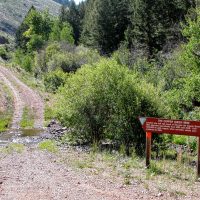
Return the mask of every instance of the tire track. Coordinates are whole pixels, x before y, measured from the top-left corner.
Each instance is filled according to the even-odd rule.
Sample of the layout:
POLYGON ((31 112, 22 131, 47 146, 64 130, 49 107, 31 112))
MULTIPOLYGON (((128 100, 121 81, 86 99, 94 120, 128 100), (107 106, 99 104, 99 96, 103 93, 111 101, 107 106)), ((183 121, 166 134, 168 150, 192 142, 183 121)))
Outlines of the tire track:
POLYGON ((20 122, 22 118, 23 113, 24 103, 25 102, 21 101, 21 98, 18 92, 16 92, 16 90, 13 86, 11 82, 1 73, 1 70, 0 73, 0 79, 9 87, 13 94, 14 100, 14 109, 13 118, 11 126, 12 129, 19 129, 20 127, 20 122))
POLYGON ((13 117, 12 128, 19 128, 19 125, 22 118, 23 110, 25 106, 29 107, 32 111, 34 115, 34 128, 43 128, 44 118, 44 106, 43 101, 39 95, 34 91, 17 78, 12 72, 4 67, 0 66, 0 70, 1 78, 10 88, 13 93, 14 97, 14 105, 15 109, 13 117))

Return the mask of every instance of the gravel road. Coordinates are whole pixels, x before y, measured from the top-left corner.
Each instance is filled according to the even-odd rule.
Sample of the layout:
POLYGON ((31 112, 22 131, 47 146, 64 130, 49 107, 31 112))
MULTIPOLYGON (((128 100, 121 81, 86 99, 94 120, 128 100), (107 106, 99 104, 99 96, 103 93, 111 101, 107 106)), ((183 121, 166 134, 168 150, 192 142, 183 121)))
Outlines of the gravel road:
POLYGON ((10 89, 13 95, 14 99, 14 110, 13 119, 11 127, 12 129, 16 129, 20 128, 20 120, 21 122, 24 107, 26 106, 30 108, 34 114, 34 127, 32 128, 43 128, 44 118, 44 107, 42 98, 33 90, 26 85, 15 76, 15 74, 8 69, 2 66, 0 66, 0 80, 4 82, 10 89))
POLYGON ((156 197, 151 194, 146 194, 145 189, 138 185, 129 187, 125 187, 121 184, 109 180, 100 175, 96 176, 92 175, 88 175, 75 170, 60 162, 56 156, 48 153, 37 150, 26 149, 22 154, 14 154, 5 156, 1 159, 0 170, 0 199, 3 200, 61 200, 65 199, 72 200, 124 200, 147 199, 152 199, 156 197))

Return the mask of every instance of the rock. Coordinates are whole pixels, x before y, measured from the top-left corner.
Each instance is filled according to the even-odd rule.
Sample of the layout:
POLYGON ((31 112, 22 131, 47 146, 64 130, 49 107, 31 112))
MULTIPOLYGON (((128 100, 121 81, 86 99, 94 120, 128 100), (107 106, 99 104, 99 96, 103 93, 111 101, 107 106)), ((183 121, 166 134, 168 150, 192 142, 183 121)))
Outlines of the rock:
POLYGON ((53 119, 54 120, 50 120, 52 121, 48 124, 47 129, 48 134, 52 136, 52 138, 58 139, 62 137, 67 131, 68 131, 70 130, 66 127, 63 127, 59 122, 53 119))
POLYGON ((158 197, 160 197, 164 195, 162 193, 158 193, 157 196, 158 197))

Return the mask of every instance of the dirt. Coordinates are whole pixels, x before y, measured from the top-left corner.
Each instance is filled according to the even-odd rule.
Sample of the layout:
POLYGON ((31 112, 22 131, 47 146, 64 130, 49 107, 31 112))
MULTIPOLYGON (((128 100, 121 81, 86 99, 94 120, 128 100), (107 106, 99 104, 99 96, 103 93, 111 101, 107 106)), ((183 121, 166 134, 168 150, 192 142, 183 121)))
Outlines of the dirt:
MULTIPOLYGON (((56 156, 43 152, 29 149, 22 154, 15 154, 6 156, 1 160, 0 171, 0 199, 3 200, 13 199, 28 200, 57 200, 66 199, 73 200, 77 199, 88 200, 95 200, 99 199, 114 200, 147 199, 152 199, 156 198, 156 195, 149 192, 137 184, 132 186, 127 187, 117 182, 113 182, 104 178, 101 176, 89 176, 83 173, 78 172, 59 162, 56 156)), ((158 199, 165 199, 164 197, 158 199)))
MULTIPOLYGON (((88 166, 88 171, 86 170, 78 169, 70 164, 71 161, 76 162, 80 158, 84 159, 82 153, 66 150, 62 150, 57 154, 53 154, 38 150, 37 146, 29 146, 21 153, 11 153, 13 154, 3 153, 0 148, 0 200, 61 200, 65 199, 72 200, 116 200, 157 199, 161 200, 180 199, 195 200, 199 199, 199 193, 200 183, 196 183, 194 186, 189 183, 185 190, 185 194, 175 194, 179 192, 174 192, 172 196, 168 190, 169 184, 176 186, 176 182, 163 180, 161 182, 166 182, 166 186, 161 192, 159 188, 160 179, 147 182, 143 179, 138 179, 140 171, 131 172, 134 178, 130 185, 126 185, 119 174, 114 174, 115 178, 109 174, 113 174, 112 167, 101 166, 88 166)), ((33 90, 20 81, 13 72, 4 67, 0 66, 0 81, 2 81, 9 87, 13 94, 14 100, 14 112, 12 126, 13 129, 19 128, 22 117, 24 107, 27 106, 35 113, 35 120, 34 127, 39 128, 43 127, 44 115, 43 111, 44 107, 42 98, 33 90)))
MULTIPOLYGON (((117 178, 114 180, 110 178, 104 173, 98 174, 92 173, 88 174, 82 170, 78 170, 72 167, 65 162, 61 162, 60 156, 39 150, 36 148, 27 148, 24 152, 20 154, 15 153, 7 155, 5 154, 0 154, 0 199, 3 200, 57 200, 65 199, 72 200, 119 200, 152 199, 188 199, 197 200, 198 196, 193 195, 176 197, 170 196, 168 192, 160 192, 156 189, 153 188, 149 189, 144 186, 141 182, 135 181, 130 185, 125 185, 117 178)), ((68 152, 61 152, 67 159, 68 152)))
POLYGON ((23 110, 25 106, 30 108, 34 114, 34 127, 32 128, 43 128, 44 118, 44 106, 42 98, 39 96, 37 92, 30 88, 17 78, 15 74, 8 69, 2 66, 0 66, 0 80, 4 82, 10 89, 13 95, 14 101, 14 110, 13 119, 11 127, 12 129, 16 129, 20 128, 20 122, 22 118, 23 112, 23 110))

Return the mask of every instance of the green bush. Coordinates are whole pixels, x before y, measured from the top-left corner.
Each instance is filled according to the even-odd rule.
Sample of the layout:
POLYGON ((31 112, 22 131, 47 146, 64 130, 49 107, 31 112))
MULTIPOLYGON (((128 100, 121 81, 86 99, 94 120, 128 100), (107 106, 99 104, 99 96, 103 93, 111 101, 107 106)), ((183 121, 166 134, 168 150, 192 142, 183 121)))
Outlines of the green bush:
POLYGON ((47 53, 47 63, 48 71, 51 71, 57 69, 61 69, 65 72, 73 72, 75 71, 83 65, 85 64, 89 64, 94 63, 100 59, 100 57, 96 51, 93 51, 89 50, 79 47, 80 48, 76 48, 75 51, 71 52, 67 51, 64 52, 60 51, 56 52, 58 53, 52 54, 49 48, 48 47, 46 51, 47 53))
POLYGON ((100 58, 100 56, 97 51, 91 50, 88 49, 81 46, 76 47, 73 45, 68 44, 65 42, 52 42, 45 48, 47 49, 42 50, 39 52, 35 53, 35 65, 34 72, 38 77, 38 74, 54 71, 58 69, 60 70, 61 69, 65 72, 73 72, 85 64, 91 64, 97 62, 100 58))
POLYGON ((22 50, 18 48, 17 50, 16 48, 16 52, 15 50, 13 57, 13 62, 19 65, 21 65, 21 64, 23 60, 24 54, 23 50, 22 50))
POLYGON ((178 145, 187 145, 188 142, 187 141, 188 137, 184 136, 179 136, 175 135, 173 138, 173 143, 177 144, 178 145))
POLYGON ((28 55, 25 55, 22 61, 21 65, 27 72, 31 72, 32 70, 33 60, 32 56, 31 56, 27 54, 28 55))
POLYGON ((57 98, 58 100, 56 108, 57 117, 61 120, 63 124, 73 128, 74 132, 74 137, 81 138, 89 142, 94 142, 98 143, 102 140, 109 139, 117 141, 121 144, 125 144, 128 152, 130 145, 134 145, 138 151, 144 148, 145 135, 138 120, 138 116, 161 116, 164 109, 158 95, 158 93, 153 86, 138 78, 137 75, 126 68, 117 64, 117 62, 112 60, 102 60, 101 62, 91 65, 87 65, 78 70, 77 73, 68 78, 64 87, 60 89, 57 98))
POLYGON ((0 46, 0 56, 1 58, 6 60, 8 58, 6 49, 2 46, 0 46))
POLYGON ((29 52, 33 52, 33 51, 41 49, 42 45, 43 47, 44 41, 42 37, 43 36, 38 35, 34 34, 36 35, 33 35, 30 39, 30 40, 27 44, 27 48, 29 52))
POLYGON ((166 92, 165 93, 164 95, 166 99, 171 107, 174 114, 177 118, 192 120, 199 120, 200 118, 199 110, 200 102, 200 91, 199 87, 200 83, 200 74, 191 74, 190 76, 183 78, 179 78, 179 79, 175 81, 173 89, 170 90, 166 92))
POLYGON ((7 117, 3 118, 3 116, 2 118, 0 114, 0 132, 2 132, 8 129, 8 128, 10 124, 11 119, 7 117))
POLYGON ((46 90, 46 91, 55 93, 57 89, 61 86, 63 86, 68 76, 68 74, 63 72, 64 71, 58 70, 56 71, 50 72, 46 74, 45 75, 44 79, 44 83, 46 90))

